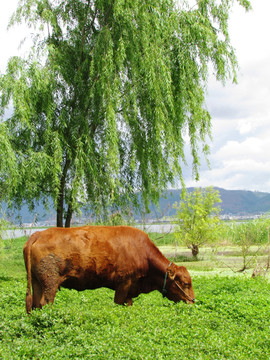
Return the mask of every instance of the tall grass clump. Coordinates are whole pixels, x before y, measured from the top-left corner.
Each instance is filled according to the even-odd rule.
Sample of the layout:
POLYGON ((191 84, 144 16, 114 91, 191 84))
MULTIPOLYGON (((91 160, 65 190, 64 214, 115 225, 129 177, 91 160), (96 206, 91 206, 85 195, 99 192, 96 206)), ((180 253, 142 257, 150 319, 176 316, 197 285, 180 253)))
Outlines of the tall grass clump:
POLYGON ((257 254, 261 248, 266 248, 267 244, 269 247, 268 231, 270 224, 270 217, 262 217, 257 219, 249 221, 238 223, 233 223, 229 229, 229 235, 233 243, 241 249, 241 253, 243 261, 243 265, 241 271, 244 271, 248 266, 250 262, 249 256, 253 256, 253 262, 254 264, 256 254, 250 252, 253 245, 258 245, 257 254))

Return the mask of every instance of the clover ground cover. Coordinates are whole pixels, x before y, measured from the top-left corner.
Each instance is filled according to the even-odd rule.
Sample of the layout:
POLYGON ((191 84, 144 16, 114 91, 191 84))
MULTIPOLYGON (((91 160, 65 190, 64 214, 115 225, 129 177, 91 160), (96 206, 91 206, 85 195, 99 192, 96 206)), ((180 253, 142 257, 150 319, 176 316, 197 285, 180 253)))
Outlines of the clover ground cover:
POLYGON ((113 292, 107 289, 79 292, 63 289, 57 294, 54 306, 47 306, 40 310, 33 311, 30 315, 26 315, 24 301, 26 286, 23 264, 17 256, 20 252, 25 239, 13 241, 9 248, 2 253, 0 273, 0 358, 5 360, 14 359, 154 359, 266 359, 270 358, 270 301, 269 297, 270 289, 269 281, 263 278, 254 278, 239 276, 214 276, 193 274, 194 289, 198 300, 195 305, 175 304, 165 299, 157 292, 139 296, 132 307, 117 306, 113 302, 113 292), (16 271, 11 272, 13 257, 16 271))

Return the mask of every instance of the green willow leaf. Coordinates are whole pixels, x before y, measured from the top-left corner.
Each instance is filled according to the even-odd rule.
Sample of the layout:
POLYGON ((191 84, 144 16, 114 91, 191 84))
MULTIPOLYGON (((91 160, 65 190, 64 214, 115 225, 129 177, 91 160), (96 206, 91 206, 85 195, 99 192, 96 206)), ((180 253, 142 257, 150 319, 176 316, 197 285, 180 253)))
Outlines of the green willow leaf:
MULTIPOLYGON (((13 200, 19 204, 23 199, 31 203, 36 199, 53 199, 57 210, 57 226, 63 226, 63 217, 69 218, 66 223, 68 227, 73 212, 79 209, 82 203, 88 204, 98 214, 108 211, 109 206, 129 208, 131 199, 134 204, 139 203, 136 193, 140 192, 146 211, 150 200, 157 202, 160 193, 167 185, 180 180, 184 186, 182 167, 185 163, 184 138, 189 135, 194 177, 198 179, 200 163, 199 155, 201 150, 207 156, 209 149, 207 142, 211 136, 211 120, 205 105, 205 94, 209 69, 214 69, 218 80, 223 82, 229 78, 236 79, 237 62, 228 34, 228 17, 233 1, 225 0, 198 0, 192 7, 187 1, 159 0, 68 0, 21 0, 10 24, 25 22, 34 29, 35 35, 33 46, 27 59, 10 58, 6 74, 0 75, 1 116, 12 102, 12 115, 4 120, 8 131, 10 148, 13 152, 19 173, 10 192, 13 200)), ((249 1, 238 1, 248 10, 250 5, 249 1)), ((3 166, 0 174, 5 174, 7 167, 3 166)))

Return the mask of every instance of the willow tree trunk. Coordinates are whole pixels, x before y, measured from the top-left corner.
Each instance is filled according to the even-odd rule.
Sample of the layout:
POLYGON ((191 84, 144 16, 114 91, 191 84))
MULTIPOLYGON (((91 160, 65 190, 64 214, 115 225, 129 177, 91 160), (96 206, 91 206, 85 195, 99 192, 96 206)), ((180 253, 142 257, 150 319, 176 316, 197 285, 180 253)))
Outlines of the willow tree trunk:
POLYGON ((68 207, 67 213, 65 219, 65 227, 68 228, 70 227, 71 223, 72 216, 73 212, 72 207, 70 204, 68 207))
MULTIPOLYGON (((57 201, 57 217, 56 226, 59 227, 63 227, 64 207, 65 190, 66 184, 67 173, 70 165, 70 160, 66 159, 64 165, 61 178, 60 185, 59 193, 57 201)), ((69 226, 65 226, 67 227, 70 227, 70 221, 71 219, 72 213, 71 213, 69 222, 69 226)))
POLYGON ((64 209, 63 204, 63 196, 61 193, 61 197, 60 195, 58 199, 57 210, 57 215, 56 226, 59 227, 63 227, 63 213, 64 209))

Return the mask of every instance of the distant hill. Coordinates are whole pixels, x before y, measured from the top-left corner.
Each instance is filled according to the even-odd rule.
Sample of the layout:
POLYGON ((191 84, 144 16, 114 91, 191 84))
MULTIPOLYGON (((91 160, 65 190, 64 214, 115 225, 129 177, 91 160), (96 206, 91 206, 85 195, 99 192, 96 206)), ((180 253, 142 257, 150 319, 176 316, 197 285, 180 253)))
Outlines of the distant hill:
POLYGON ((264 192, 240 190, 226 190, 219 188, 215 188, 219 191, 222 201, 221 206, 223 214, 228 214, 230 213, 234 215, 254 215, 262 213, 269 212, 270 210, 270 194, 264 192))
MULTIPOLYGON (((220 188, 215 187, 215 189, 219 191, 220 197, 222 201, 220 205, 222 215, 226 214, 236 216, 258 215, 270 211, 270 193, 261 192, 257 192, 242 190, 227 190, 220 188)), ((160 210, 157 215, 172 216, 175 214, 175 209, 173 208, 173 204, 180 201, 181 190, 167 190, 164 195, 160 200, 159 204, 160 210)), ((194 191, 195 187, 186 189, 190 192, 194 191)), ((151 209, 154 214, 157 210, 153 207, 151 209)))
MULTIPOLYGON (((5 218, 12 222, 16 224, 26 223, 31 224, 36 221, 40 222, 38 223, 44 222, 44 226, 48 221, 51 225, 55 223, 56 214, 53 208, 53 206, 49 206, 49 209, 45 209, 45 207, 41 204, 36 204, 34 210, 30 211, 28 206, 27 205, 23 205, 19 211, 15 209, 7 209, 6 205, 2 204, 3 213, 5 214, 5 218)), ((0 216, 1 218, 1 213, 0 216)))
MULTIPOLYGON (((270 211, 270 193, 241 190, 227 190, 220 188, 214 188, 219 191, 222 202, 220 205, 222 215, 243 216, 249 216, 262 214, 270 211)), ((52 206, 47 212, 42 205, 38 205, 33 212, 29 211, 27 206, 23 206, 20 212, 13 214, 7 214, 9 219, 17 223, 33 223, 36 213, 37 215, 37 221, 46 225, 46 223, 55 224, 55 213, 52 206)), ((151 213, 147 215, 146 219, 159 219, 163 217, 169 217, 174 216, 175 212, 173 205, 175 202, 179 203, 180 199, 181 190, 167 190, 160 199, 159 204, 159 209, 154 206, 150 206, 151 213)), ((82 218, 88 219, 89 217, 83 213, 82 218)), ((190 192, 194 190, 193 188, 186 189, 190 192)), ((138 220, 139 216, 134 217, 138 220)))

